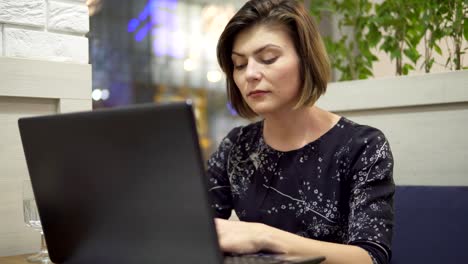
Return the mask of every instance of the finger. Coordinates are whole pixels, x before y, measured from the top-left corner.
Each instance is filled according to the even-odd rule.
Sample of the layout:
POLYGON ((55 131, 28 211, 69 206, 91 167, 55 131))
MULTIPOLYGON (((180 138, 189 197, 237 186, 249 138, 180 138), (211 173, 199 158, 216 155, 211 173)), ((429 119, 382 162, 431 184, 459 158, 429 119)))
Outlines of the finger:
POLYGON ((227 221, 227 220, 220 218, 214 218, 215 223, 222 223, 226 221, 227 221))
POLYGON ((220 234, 223 229, 223 224, 222 219, 215 219, 215 227, 218 234, 219 236, 220 234))

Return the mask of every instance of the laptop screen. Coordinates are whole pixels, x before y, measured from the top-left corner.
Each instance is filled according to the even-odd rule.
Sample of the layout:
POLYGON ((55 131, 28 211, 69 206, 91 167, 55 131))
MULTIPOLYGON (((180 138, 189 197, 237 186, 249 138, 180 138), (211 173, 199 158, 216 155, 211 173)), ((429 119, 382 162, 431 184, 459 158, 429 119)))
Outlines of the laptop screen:
POLYGON ((58 263, 219 263, 221 259, 204 177, 204 168, 200 153, 192 107, 184 102, 163 105, 151 105, 19 119, 19 126, 29 171, 51 260, 58 263))

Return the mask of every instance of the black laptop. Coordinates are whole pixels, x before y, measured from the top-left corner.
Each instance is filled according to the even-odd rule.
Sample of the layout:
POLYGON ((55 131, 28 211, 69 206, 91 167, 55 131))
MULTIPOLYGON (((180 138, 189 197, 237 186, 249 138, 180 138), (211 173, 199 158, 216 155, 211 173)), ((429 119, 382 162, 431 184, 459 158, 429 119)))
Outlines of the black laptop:
MULTIPOLYGON (((165 263, 220 264, 224 261, 235 262, 246 260, 284 262, 275 257, 242 256, 226 258, 220 251, 209 201, 203 163, 201 158, 192 106, 188 103, 173 103, 161 105, 147 105, 27 118, 19 119, 19 127, 30 176, 51 260, 55 263, 76 264, 152 264, 165 263)), ((298 261, 309 264, 322 262, 324 257, 298 261)))

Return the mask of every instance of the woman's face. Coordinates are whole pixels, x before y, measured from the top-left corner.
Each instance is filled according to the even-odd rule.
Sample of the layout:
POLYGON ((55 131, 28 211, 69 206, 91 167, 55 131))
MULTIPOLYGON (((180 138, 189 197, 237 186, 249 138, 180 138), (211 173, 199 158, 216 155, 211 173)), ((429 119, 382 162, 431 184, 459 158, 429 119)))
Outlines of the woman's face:
POLYGON ((232 59, 234 67, 233 74, 233 78, 243 97, 246 102, 253 111, 263 117, 270 114, 274 114, 291 110, 297 102, 300 90, 299 63, 299 59, 294 44, 284 28, 279 26, 275 27, 263 26, 255 26, 240 32, 236 37, 233 44, 232 59))

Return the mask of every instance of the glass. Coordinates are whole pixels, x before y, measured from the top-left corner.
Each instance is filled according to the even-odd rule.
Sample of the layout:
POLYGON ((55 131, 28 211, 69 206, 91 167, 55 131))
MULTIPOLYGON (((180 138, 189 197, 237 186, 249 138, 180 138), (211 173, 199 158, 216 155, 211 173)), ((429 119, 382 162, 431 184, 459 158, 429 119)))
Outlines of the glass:
POLYGON ((31 181, 25 180, 23 183, 23 205, 24 221, 28 227, 41 233, 41 247, 39 252, 31 256, 27 257, 27 262, 47 264, 52 263, 49 257, 40 220, 35 198, 32 190, 31 181))

